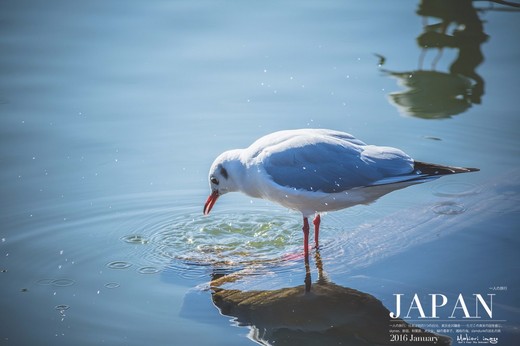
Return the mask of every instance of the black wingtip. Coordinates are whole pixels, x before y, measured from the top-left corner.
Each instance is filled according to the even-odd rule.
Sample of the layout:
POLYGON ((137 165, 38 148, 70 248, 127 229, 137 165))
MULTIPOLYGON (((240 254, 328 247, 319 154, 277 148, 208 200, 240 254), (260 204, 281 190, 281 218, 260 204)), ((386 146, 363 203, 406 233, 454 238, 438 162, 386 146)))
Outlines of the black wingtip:
POLYGON ((480 171, 480 168, 469 168, 463 167, 445 166, 436 164, 432 164, 418 161, 414 161, 414 171, 420 174, 433 175, 443 175, 474 172, 480 171))

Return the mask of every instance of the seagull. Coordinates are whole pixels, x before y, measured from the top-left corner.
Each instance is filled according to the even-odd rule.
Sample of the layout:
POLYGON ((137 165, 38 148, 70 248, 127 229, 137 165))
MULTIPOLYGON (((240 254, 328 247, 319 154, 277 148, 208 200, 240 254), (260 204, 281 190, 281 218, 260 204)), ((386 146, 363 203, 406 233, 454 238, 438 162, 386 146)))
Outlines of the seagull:
POLYGON ((478 171, 480 169, 447 166, 416 161, 400 149, 384 146, 369 145, 347 133, 328 129, 297 129, 274 132, 258 139, 247 148, 230 150, 223 153, 216 158, 209 171, 209 182, 211 193, 204 204, 203 215, 209 214, 219 197, 229 192, 239 191, 251 197, 265 199, 290 209, 301 212, 303 219, 304 255, 308 258, 309 238, 309 217, 313 217, 315 247, 319 246, 319 229, 321 220, 320 213, 339 210, 361 204, 368 205, 387 193, 412 185, 433 180, 445 175, 478 171))

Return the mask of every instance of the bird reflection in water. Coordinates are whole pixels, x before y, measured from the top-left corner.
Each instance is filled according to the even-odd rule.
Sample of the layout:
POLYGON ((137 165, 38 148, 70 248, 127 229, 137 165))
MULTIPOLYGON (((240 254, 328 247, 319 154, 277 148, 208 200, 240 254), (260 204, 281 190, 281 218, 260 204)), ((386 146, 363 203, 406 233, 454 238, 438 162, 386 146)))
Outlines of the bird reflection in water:
POLYGON ((319 251, 315 252, 315 261, 318 272, 318 280, 312 284, 309 257, 305 261, 306 273, 305 284, 296 287, 273 290, 259 290, 243 291, 236 289, 227 289, 222 287, 241 279, 241 274, 214 274, 211 286, 213 303, 223 315, 232 316, 239 326, 246 326, 250 328, 249 338, 262 345, 396 345, 402 344, 411 345, 417 344, 409 340, 403 343, 391 339, 390 329, 397 324, 400 331, 423 341, 416 343, 421 345, 434 344, 423 340, 435 340, 435 345, 450 345, 452 340, 448 337, 431 333, 408 324, 400 319, 391 320, 389 310, 375 297, 357 290, 340 286, 333 283, 325 276, 319 251))
POLYGON ((407 90, 391 93, 388 98, 402 113, 416 117, 430 119, 448 118, 466 111, 473 104, 480 104, 484 91, 484 79, 474 71, 485 60, 480 47, 489 38, 484 32, 483 25, 471 0, 422 0, 416 13, 424 18, 423 32, 417 37, 417 43, 422 49, 418 70, 401 72, 384 71, 396 79, 407 90), (457 50, 458 54, 450 66, 448 72, 436 71, 437 64, 446 48, 457 50), (423 65, 427 52, 434 49, 439 53, 433 58, 431 70, 424 70, 423 65), (428 18, 437 18, 439 22, 432 24, 428 24, 428 18))

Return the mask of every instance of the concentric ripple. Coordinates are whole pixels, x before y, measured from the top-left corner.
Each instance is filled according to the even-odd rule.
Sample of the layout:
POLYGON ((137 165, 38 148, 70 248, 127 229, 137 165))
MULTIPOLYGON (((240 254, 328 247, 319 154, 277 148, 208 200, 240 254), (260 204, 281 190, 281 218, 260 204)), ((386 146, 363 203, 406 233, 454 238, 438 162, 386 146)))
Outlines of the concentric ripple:
POLYGON ((162 264, 166 262, 179 261, 187 265, 222 267, 233 267, 260 263, 264 264, 280 262, 284 254, 297 251, 301 245, 301 230, 298 218, 288 213, 281 215, 250 213, 220 213, 208 217, 197 215, 180 216, 173 219, 166 219, 148 228, 150 243, 146 256, 153 263, 162 264))
POLYGON ((433 212, 440 215, 456 215, 464 213, 467 210, 462 205, 452 201, 448 201, 446 202, 442 202, 437 204, 432 207, 433 212))
POLYGON ((70 279, 64 278, 60 278, 62 279, 56 279, 52 280, 50 284, 53 286, 58 287, 65 287, 69 286, 74 285, 75 281, 70 279))
POLYGON ((137 234, 131 234, 129 235, 123 236, 122 239, 125 242, 131 244, 144 244, 148 243, 149 240, 145 237, 141 235, 137 234))
POLYGON ((111 269, 126 269, 132 266, 132 264, 128 262, 124 261, 113 261, 109 263, 107 263, 107 267, 111 269))
POLYGON ((109 289, 113 289, 121 287, 120 286, 120 284, 116 282, 108 282, 110 283, 106 283, 104 286, 109 289))
POLYGON ((142 267, 138 269, 138 272, 141 274, 153 274, 158 273, 162 270, 156 267, 150 266, 146 266, 148 267, 142 267))
POLYGON ((480 193, 481 188, 473 184, 468 183, 464 182, 441 182, 433 185, 432 191, 435 196, 444 197, 461 197, 468 196, 480 193))
POLYGON ((61 304, 60 305, 56 305, 55 308, 57 310, 61 312, 65 312, 64 311, 69 309, 70 307, 69 305, 61 304))

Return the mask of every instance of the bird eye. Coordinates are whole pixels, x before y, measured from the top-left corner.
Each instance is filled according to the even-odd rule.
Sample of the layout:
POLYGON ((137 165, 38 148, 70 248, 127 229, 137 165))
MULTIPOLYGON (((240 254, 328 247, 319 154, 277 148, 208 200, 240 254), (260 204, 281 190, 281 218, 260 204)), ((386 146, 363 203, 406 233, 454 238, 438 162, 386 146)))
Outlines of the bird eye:
POLYGON ((210 182, 213 184, 218 185, 219 183, 219 181, 216 177, 212 176, 210 178, 210 182))

